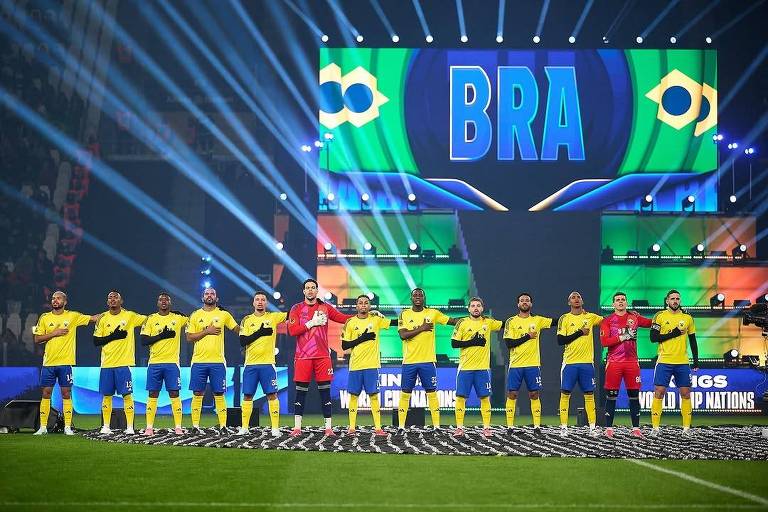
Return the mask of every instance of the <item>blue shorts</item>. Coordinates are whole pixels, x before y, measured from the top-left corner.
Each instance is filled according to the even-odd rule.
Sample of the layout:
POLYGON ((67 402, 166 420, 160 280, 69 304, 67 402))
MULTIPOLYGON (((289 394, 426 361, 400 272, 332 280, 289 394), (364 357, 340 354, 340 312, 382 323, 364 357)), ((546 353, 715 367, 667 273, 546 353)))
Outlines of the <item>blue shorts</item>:
POLYGON ((255 395, 258 385, 261 384, 261 388, 265 395, 277 393, 278 392, 276 370, 273 364, 258 364, 245 366, 243 373, 242 386, 242 391, 243 395, 251 396, 255 395))
POLYGON ((568 392, 572 391, 578 381, 581 392, 592 392, 595 388, 595 373, 593 364, 589 363, 576 363, 574 364, 563 364, 561 371, 561 389, 568 392))
POLYGON ((58 380, 58 382, 60 387, 73 387, 72 367, 68 365, 60 365, 56 366, 44 366, 41 368, 40 379, 40 387, 53 387, 58 380))
POLYGON ((473 387, 478 398, 488 397, 491 393, 491 379, 490 370, 459 370, 456 379, 456 395, 464 398, 468 398, 473 387))
POLYGON ((372 395, 379 392, 379 374, 378 369, 374 368, 366 369, 349 371, 348 382, 348 392, 353 395, 359 395, 364 388, 367 395, 372 395))
POLYGON ((690 366, 687 364, 679 364, 657 363, 654 370, 654 385, 659 386, 668 387, 670 384, 670 379, 674 376, 675 385, 678 387, 691 387, 692 383, 690 366))
POLYGON ((421 384, 425 391, 434 391, 437 386, 436 364, 432 362, 428 363, 402 364, 401 390, 410 393, 416 385, 417 375, 421 384))
POLYGON ((133 393, 132 382, 132 376, 129 366, 122 366, 111 368, 101 368, 99 380, 99 394, 106 396, 113 396, 116 392, 120 395, 127 395, 133 393))
POLYGON ((527 367, 517 367, 509 368, 507 382, 507 391, 518 391, 524 380, 528 391, 538 391, 541 387, 541 376, 540 367, 536 366, 531 366, 527 367))
POLYGON ((224 393, 226 390, 226 369, 224 363, 193 363, 190 372, 190 380, 189 389, 196 392, 200 392, 205 391, 207 382, 210 381, 210 385, 213 393, 224 393))
POLYGON ((160 391, 164 382, 166 391, 178 391, 180 388, 180 369, 178 365, 173 363, 154 363, 147 366, 146 391, 160 391))

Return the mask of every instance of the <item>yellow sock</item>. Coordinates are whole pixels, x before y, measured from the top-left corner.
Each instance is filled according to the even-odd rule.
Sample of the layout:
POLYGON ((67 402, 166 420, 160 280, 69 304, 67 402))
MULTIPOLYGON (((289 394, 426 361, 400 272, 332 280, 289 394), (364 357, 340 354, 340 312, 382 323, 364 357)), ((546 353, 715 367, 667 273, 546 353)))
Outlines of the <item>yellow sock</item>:
POLYGON ((404 428, 405 426, 407 413, 409 408, 411 393, 406 393, 401 391, 399 400, 398 411, 398 418, 399 428, 404 428))
POLYGON ((241 426, 246 429, 249 428, 251 415, 253 410, 253 400, 243 400, 241 404, 241 426))
POLYGON ((134 405, 134 401, 132 395, 126 395, 123 397, 124 411, 126 420, 127 428, 133 428, 134 422, 134 412, 135 414, 134 405))
POLYGON ((158 398, 156 397, 148 397, 146 405, 146 424, 147 428, 153 428, 154 420, 156 415, 158 398))
POLYGON ((686 398, 681 398, 681 404, 682 426, 685 428, 690 428, 692 421, 692 402, 690 397, 686 398))
POLYGON ((73 415, 73 410, 72 399, 71 398, 67 399, 62 399, 63 410, 64 420, 65 427, 71 427, 72 423, 73 415))
POLYGON ((193 427, 200 427, 200 421, 201 417, 202 409, 203 396, 193 395, 191 406, 191 411, 192 423, 193 427))
POLYGON ((227 407, 224 395, 214 395, 215 404, 216 412, 218 419, 219 427, 226 427, 227 411, 227 407))
POLYGON ((507 427, 513 427, 514 425, 515 414, 516 406, 516 399, 514 399, 507 397, 506 401, 505 408, 507 427))
POLYGON ((375 394, 370 396, 371 408, 371 413, 373 418, 374 426, 375 430, 381 430, 381 416, 379 398, 379 394, 375 394))
POLYGON ((268 400, 268 408, 270 416, 271 428, 275 429, 279 429, 280 411, 280 402, 276 397, 272 400, 268 400))
POLYGON ((51 398, 42 398, 40 404, 40 408, 39 412, 40 418, 40 427, 43 428, 43 427, 47 428, 49 413, 50 415, 50 410, 51 398))
POLYGON ((466 409, 466 398, 458 396, 457 395, 455 405, 455 412, 456 426, 459 428, 463 428, 466 409))
POLYGON ((171 405, 174 422, 176 427, 182 427, 182 405, 180 397, 171 397, 170 402, 171 400, 171 405))
POLYGON ((569 410, 570 395, 568 394, 561 393, 559 404, 559 410, 560 422, 561 426, 567 426, 568 422, 569 410))
POLYGON ((542 408, 540 398, 530 399, 530 405, 531 409, 532 419, 534 427, 540 427, 541 421, 541 414, 542 408))
POLYGON ((353 431, 356 427, 356 421, 358 409, 358 401, 359 397, 356 395, 351 395, 349 404, 348 408, 349 416, 349 429, 353 431))
POLYGON ((434 427, 440 427, 440 419, 439 402, 438 397, 436 392, 428 392, 427 397, 428 405, 431 415, 432 422, 434 427))
POLYGON ((663 398, 657 398, 654 396, 651 408, 651 413, 652 427, 655 429, 659 428, 661 419, 663 404, 663 398))
POLYGON ((596 422, 596 416, 595 401, 593 393, 588 395, 584 395, 585 409, 589 426, 591 427, 595 426, 596 422))
POLYGON ((480 399, 480 411, 484 429, 485 428, 490 428, 491 416, 491 406, 490 397, 484 397, 480 399))
POLYGON ((103 426, 109 427, 111 418, 112 410, 112 396, 104 396, 102 402, 102 410, 103 426))

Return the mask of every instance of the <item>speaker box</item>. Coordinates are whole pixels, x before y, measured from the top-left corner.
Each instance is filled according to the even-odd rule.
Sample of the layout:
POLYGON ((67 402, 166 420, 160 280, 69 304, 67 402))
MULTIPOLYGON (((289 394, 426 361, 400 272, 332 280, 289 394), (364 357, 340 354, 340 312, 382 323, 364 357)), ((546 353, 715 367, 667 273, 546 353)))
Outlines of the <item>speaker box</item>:
MULTIPOLYGON (((240 407, 227 408, 227 415, 226 426, 231 427, 240 427, 242 420, 242 411, 240 407)), ((258 427, 260 424, 260 407, 255 402, 253 410, 250 418, 249 427, 258 427)))
MULTIPOLYGON (((0 412, 0 426, 8 427, 12 431, 17 431, 23 428, 27 428, 37 430, 40 428, 40 400, 10 400, 0 412)), ((57 410, 52 407, 49 415, 47 428, 49 432, 53 432, 63 430, 63 416, 57 410)))
MULTIPOLYGON (((425 408, 409 408, 407 414, 405 423, 406 427, 412 426, 416 426, 423 427, 425 424, 425 408)), ((392 426, 399 426, 399 418, 398 409, 394 408, 392 411, 392 426)))

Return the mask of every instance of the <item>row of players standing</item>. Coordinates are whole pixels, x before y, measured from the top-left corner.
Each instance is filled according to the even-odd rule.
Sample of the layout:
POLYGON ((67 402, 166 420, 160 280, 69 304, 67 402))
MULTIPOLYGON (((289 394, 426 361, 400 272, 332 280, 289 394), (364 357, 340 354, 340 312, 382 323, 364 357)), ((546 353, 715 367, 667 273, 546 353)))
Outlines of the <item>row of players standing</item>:
MULTIPOLYGON (((358 397, 364 389, 370 400, 376 435, 388 435, 382 430, 378 392, 380 359, 379 332, 394 323, 372 308, 366 295, 358 297, 356 315, 346 315, 317 298, 318 283, 311 278, 303 283, 304 301, 292 307, 289 314, 267 311, 267 295, 258 291, 253 298, 254 311, 238 324, 229 312, 219 307, 215 289, 204 290, 202 307, 188 317, 171 309, 171 297, 162 292, 157 299, 158 312, 147 317, 122 308, 122 296, 114 290, 107 296, 108 312, 90 317, 65 309, 67 297, 62 291, 52 295, 52 311, 41 316, 34 332, 36 343, 46 343, 41 379, 43 393, 40 434, 45 433, 52 389, 57 380, 62 389, 65 432, 71 434, 71 367, 75 362, 75 327, 95 321, 94 344, 102 347, 100 381, 104 433, 109 433, 113 394, 123 395, 128 432, 132 432, 134 409, 130 368, 135 362, 133 330, 141 325, 142 344, 150 347, 147 381, 148 398, 146 435, 152 435, 158 396, 163 384, 169 392, 176 433, 182 434, 181 421, 179 354, 181 329, 186 327, 186 339, 194 344, 190 382, 193 428, 199 430, 203 396, 207 383, 212 387, 220 428, 226 424, 224 328, 238 332, 245 351, 241 434, 246 434, 258 384, 267 396, 273 435, 280 436, 275 357, 277 325, 287 321, 288 333, 297 338, 294 374, 296 390, 294 435, 300 435, 303 410, 310 381, 314 377, 320 394, 326 435, 332 436, 330 387, 333 373, 328 346, 327 321, 343 323, 342 348, 351 351, 349 381, 349 434, 355 434, 358 397)), ((540 331, 552 327, 552 319, 532 314, 532 297, 528 292, 518 295, 518 313, 503 323, 483 315, 484 302, 476 296, 469 301, 469 316, 458 320, 426 306, 426 292, 418 288, 411 292, 412 307, 403 310, 398 319, 398 332, 403 342, 403 366, 398 414, 402 433, 417 376, 425 390, 434 427, 440 425, 437 385, 434 324, 455 324, 451 346, 460 349, 455 408, 457 437, 464 435, 465 405, 473 388, 480 399, 484 435, 490 436, 490 334, 503 328, 503 340, 510 351, 506 406, 507 427, 513 432, 517 396, 524 380, 529 393, 535 434, 540 434, 541 406, 539 395, 541 384, 539 345, 540 331)), ((619 386, 623 379, 630 398, 633 435, 640 436, 639 421, 640 374, 637 353, 637 328, 651 327, 650 341, 659 344, 659 358, 654 377, 655 390, 652 411, 652 434, 658 433, 663 396, 673 374, 680 390, 684 432, 688 434, 691 421, 690 382, 687 347, 690 342, 694 371, 698 365, 694 322, 680 307, 680 294, 672 289, 665 298, 666 308, 650 320, 627 310, 626 295, 620 292, 613 297, 614 313, 605 318, 584 310, 581 294, 572 291, 568 299, 570 311, 560 317, 557 327, 557 342, 564 347, 559 411, 562 435, 567 435, 570 393, 578 383, 585 396, 585 408, 592 435, 597 435, 594 390, 595 386, 593 328, 600 325, 602 345, 608 347, 606 374, 606 436, 613 436, 612 422, 619 386)))

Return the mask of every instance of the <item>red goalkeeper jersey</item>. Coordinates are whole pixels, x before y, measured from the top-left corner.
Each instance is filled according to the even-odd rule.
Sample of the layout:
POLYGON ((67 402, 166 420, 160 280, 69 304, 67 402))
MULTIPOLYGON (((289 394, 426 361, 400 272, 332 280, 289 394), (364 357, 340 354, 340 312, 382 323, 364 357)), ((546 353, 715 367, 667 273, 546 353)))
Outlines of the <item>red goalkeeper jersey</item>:
POLYGON ((326 314, 329 320, 342 324, 353 315, 347 315, 340 312, 329 304, 318 300, 315 304, 310 305, 303 301, 295 305, 290 309, 288 321, 288 332, 298 340, 294 359, 312 359, 329 357, 328 332, 328 325, 318 326, 307 329, 305 325, 318 310, 326 314))
POLYGON ((601 345, 608 348, 607 360, 610 362, 637 362, 638 358, 637 349, 637 337, 623 342, 619 341, 619 336, 627 332, 630 328, 636 330, 640 327, 650 328, 652 324, 651 320, 634 313, 627 312, 625 315, 618 315, 614 313, 604 318, 600 325, 600 337, 601 345))

